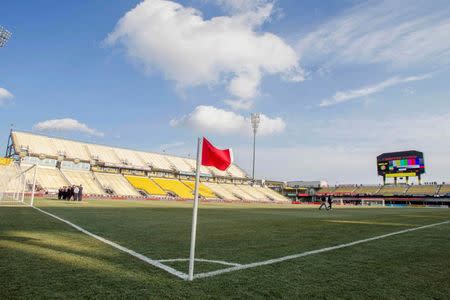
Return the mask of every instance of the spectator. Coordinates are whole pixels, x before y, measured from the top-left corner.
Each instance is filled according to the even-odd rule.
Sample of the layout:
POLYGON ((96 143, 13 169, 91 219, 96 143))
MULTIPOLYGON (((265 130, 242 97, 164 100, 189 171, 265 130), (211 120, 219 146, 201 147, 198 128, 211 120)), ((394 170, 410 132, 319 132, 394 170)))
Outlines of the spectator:
POLYGON ((70 186, 68 189, 68 200, 71 201, 74 194, 74 186, 70 186))
POLYGON ((63 188, 59 188, 58 191, 58 200, 61 200, 63 195, 63 188))
POLYGON ((80 184, 78 191, 78 201, 82 201, 83 195, 83 186, 80 184))
POLYGON ((79 188, 78 186, 74 186, 73 192, 74 191, 73 195, 74 201, 80 201, 78 200, 79 194, 79 188))

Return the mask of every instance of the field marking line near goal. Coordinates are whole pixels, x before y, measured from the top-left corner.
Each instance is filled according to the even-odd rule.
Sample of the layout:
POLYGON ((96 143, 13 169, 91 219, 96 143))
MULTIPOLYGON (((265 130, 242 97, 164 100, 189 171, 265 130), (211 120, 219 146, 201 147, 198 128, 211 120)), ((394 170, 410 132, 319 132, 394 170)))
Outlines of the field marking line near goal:
POLYGON ((53 214, 36 207, 32 206, 35 209, 68 225, 81 232, 98 240, 115 248, 132 256, 153 266, 161 269, 171 274, 184 280, 187 280, 188 275, 175 269, 163 264, 156 260, 154 260, 136 252, 118 244, 104 238, 88 231, 79 226, 53 214))
POLYGON ((298 258, 321 253, 349 247, 356 245, 397 235, 419 230, 433 227, 450 223, 450 220, 446 221, 432 224, 409 229, 399 231, 387 234, 377 236, 344 244, 339 245, 301 253, 264 261, 247 264, 210 272, 196 274, 193 279, 198 279, 210 277, 241 270, 253 268, 261 266, 269 265, 286 261, 296 259, 298 258))
MULTIPOLYGON (((195 258, 195 262, 205 262, 209 263, 218 264, 229 266, 242 266, 242 264, 237 263, 229 262, 218 260, 211 260, 205 259, 195 258)), ((166 262, 182 262, 189 261, 189 258, 177 258, 175 259, 167 259, 159 260, 157 261, 163 263, 166 262)))

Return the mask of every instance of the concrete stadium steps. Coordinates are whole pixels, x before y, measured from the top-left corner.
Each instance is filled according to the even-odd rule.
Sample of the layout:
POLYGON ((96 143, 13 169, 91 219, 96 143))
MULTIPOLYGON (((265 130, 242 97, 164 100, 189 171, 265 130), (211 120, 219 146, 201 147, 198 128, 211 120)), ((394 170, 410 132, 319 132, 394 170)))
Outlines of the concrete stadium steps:
POLYGON ((148 167, 144 161, 138 154, 137 152, 132 150, 119 148, 112 148, 118 158, 123 165, 134 166, 140 168, 144 168, 148 167))
POLYGON ((272 201, 270 197, 269 197, 264 193, 259 190, 253 186, 244 184, 240 185, 237 185, 237 187, 241 189, 245 192, 250 195, 255 199, 261 201, 272 201))
POLYGON ((378 193, 382 186, 359 186, 355 191, 354 189, 353 194, 358 195, 374 195, 378 193))
MULTIPOLYGON (((17 192, 15 191, 20 190, 21 184, 23 187, 23 181, 22 183, 18 176, 19 173, 27 168, 22 169, 17 167, 16 165, 0 165, 0 191, 10 193, 17 192)), ((27 176, 27 181, 30 181, 30 176, 27 176)))
MULTIPOLYGON (((199 190, 199 194, 203 197, 209 199, 211 199, 218 198, 211 189, 206 186, 202 183, 200 183, 199 190)), ((195 188, 195 181, 181 180, 181 182, 188 186, 193 192, 195 188)))
POLYGON ((219 184, 215 183, 207 182, 202 183, 209 188, 217 195, 222 199, 225 200, 236 201, 240 199, 238 198, 226 189, 219 184))
POLYGON ((242 178, 246 178, 248 177, 244 171, 234 164, 232 164, 227 171, 229 172, 232 177, 242 178))
POLYGON ((150 178, 146 177, 137 176, 125 175, 125 177, 132 186, 138 190, 142 190, 143 191, 149 195, 160 196, 166 196, 167 194, 163 189, 152 180, 150 178))
POLYGON ((317 193, 318 195, 325 194, 332 194, 336 188, 337 187, 323 187, 319 189, 317 193))
POLYGON ((358 188, 354 185, 344 185, 342 186, 338 186, 333 192, 333 194, 351 194, 358 188))
POLYGON ((187 186, 177 179, 161 178, 153 178, 153 181, 157 184, 164 190, 167 192, 171 192, 175 194, 179 197, 185 199, 192 199, 194 198, 193 193, 193 191, 187 186))
POLYGON ((441 196, 445 196, 449 194, 450 194, 450 185, 443 184, 445 185, 440 186, 440 188, 439 188, 437 193, 439 193, 437 194, 441 196))
POLYGON ((264 187, 256 186, 254 187, 263 193, 270 198, 276 201, 288 203, 292 201, 277 192, 267 187, 264 187))
POLYGON ((407 185, 385 185, 378 191, 377 195, 388 196, 404 195, 408 187, 407 185))
POLYGON ((72 185, 83 185, 83 193, 87 194, 100 195, 106 195, 106 192, 102 188, 100 184, 95 177, 92 172, 88 171, 63 170, 61 172, 66 180, 72 185))
MULTIPOLYGON (((36 181, 39 186, 50 192, 57 192, 60 187, 67 186, 70 184, 64 177, 60 170, 56 168, 38 167, 36 174, 36 181)), ((31 173, 27 176, 29 181, 33 179, 31 173)), ((29 168, 29 166, 26 166, 25 169, 29 168)), ((21 168, 24 169, 24 167, 21 168)))
POLYGON ((49 138, 50 141, 53 145, 57 152, 64 155, 66 159, 73 159, 73 160, 77 159, 86 161, 90 161, 91 158, 89 153, 88 152, 85 144, 68 140, 59 139, 55 138, 49 138))
POLYGON ((139 152, 138 155, 144 162, 146 165, 150 165, 153 168, 161 170, 169 171, 173 171, 173 168, 169 161, 165 159, 165 156, 159 154, 147 152, 139 152))
MULTIPOLYGON (((192 170, 196 170, 196 160, 187 158, 185 158, 184 161, 190 166, 192 170)), ((204 166, 200 166, 200 173, 203 174, 212 175, 211 171, 206 167, 204 166)))
POLYGON ((249 194, 245 191, 234 184, 221 184, 222 187, 227 190, 231 193, 235 195, 237 197, 242 200, 253 201, 257 201, 258 199, 252 195, 249 194))
POLYGON ((100 173, 94 172, 93 174, 104 189, 109 189, 113 191, 117 196, 129 196, 136 197, 140 196, 136 189, 120 174, 100 173))
POLYGON ((12 135, 16 153, 20 153, 23 147, 28 149, 28 154, 41 155, 46 155, 54 157, 58 156, 57 150, 54 146, 50 141, 48 137, 26 133, 22 133, 13 132, 12 135))
POLYGON ((411 185, 407 190, 404 195, 408 195, 413 196, 415 195, 420 196, 433 196, 437 194, 437 191, 439 187, 436 185, 411 185))
POLYGON ((165 157, 176 170, 180 172, 187 173, 193 173, 195 172, 195 168, 192 168, 184 159, 184 158, 174 156, 170 156, 166 155, 165 157))
POLYGON ((122 165, 122 163, 116 154, 113 148, 106 146, 91 144, 86 144, 86 147, 89 153, 91 158, 97 158, 99 161, 112 164, 121 165, 122 165))

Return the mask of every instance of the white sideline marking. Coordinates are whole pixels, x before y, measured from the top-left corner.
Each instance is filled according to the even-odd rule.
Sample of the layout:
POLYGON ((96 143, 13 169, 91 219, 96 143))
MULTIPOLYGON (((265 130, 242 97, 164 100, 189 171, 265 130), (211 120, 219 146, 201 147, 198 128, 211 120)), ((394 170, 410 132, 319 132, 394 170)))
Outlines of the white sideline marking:
POLYGON ((437 226, 445 224, 450 223, 450 221, 446 221, 442 222, 418 227, 399 231, 370 238, 356 241, 349 243, 339 245, 315 250, 302 253, 264 261, 247 264, 242 265, 215 271, 205 273, 201 273, 194 276, 194 280, 195 279, 205 278, 219 275, 230 272, 253 268, 261 266, 273 264, 302 257, 315 254, 321 253, 343 248, 349 247, 360 244, 392 236, 419 230, 437 226))
MULTIPOLYGON (((231 266, 242 266, 241 264, 223 261, 217 260, 211 260, 195 258, 195 262, 206 262, 211 263, 224 265, 231 266)), ((180 262, 189 261, 189 258, 183 259, 185 258, 179 258, 175 259, 169 259, 157 260, 162 263, 165 262, 180 262)))
POLYGON ((126 253, 143 261, 151 265, 161 269, 169 273, 182 279, 187 280, 188 275, 175 269, 170 267, 163 264, 158 261, 151 259, 145 256, 127 248, 120 245, 88 231, 79 226, 72 223, 62 218, 55 215, 33 206, 33 208, 39 211, 60 221, 63 222, 81 232, 94 238, 115 248, 126 253))

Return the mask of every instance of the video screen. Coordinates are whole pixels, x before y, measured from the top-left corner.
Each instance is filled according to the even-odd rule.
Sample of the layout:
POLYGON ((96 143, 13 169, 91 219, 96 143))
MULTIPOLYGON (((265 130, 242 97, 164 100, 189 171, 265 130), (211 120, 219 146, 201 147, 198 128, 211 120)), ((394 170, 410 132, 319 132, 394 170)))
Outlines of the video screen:
POLYGON ((377 167, 379 175, 391 174, 400 173, 415 173, 416 175, 425 173, 425 166, 423 154, 422 152, 414 151, 407 151, 403 152, 385 153, 377 157, 377 167))

